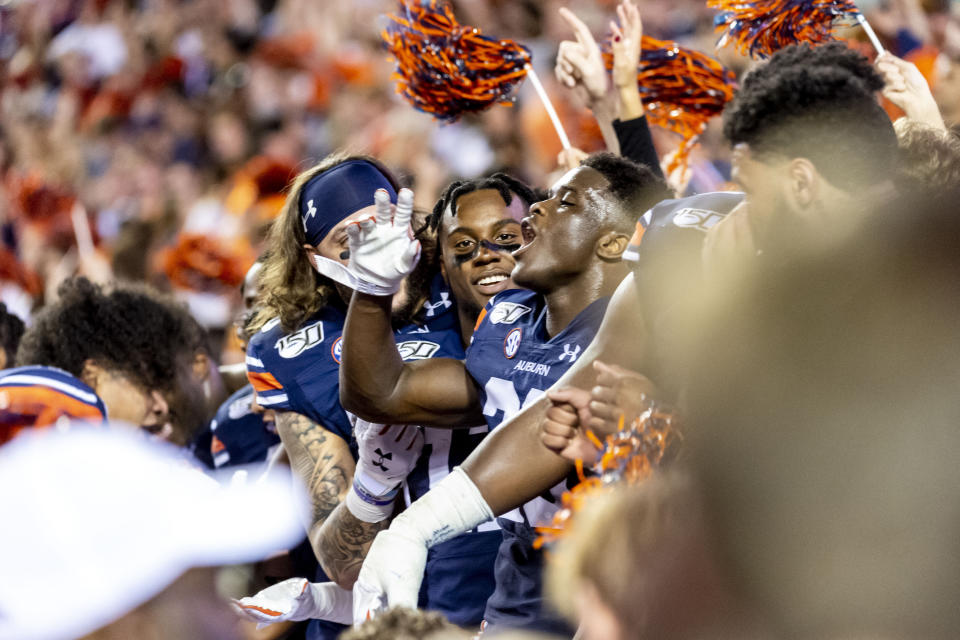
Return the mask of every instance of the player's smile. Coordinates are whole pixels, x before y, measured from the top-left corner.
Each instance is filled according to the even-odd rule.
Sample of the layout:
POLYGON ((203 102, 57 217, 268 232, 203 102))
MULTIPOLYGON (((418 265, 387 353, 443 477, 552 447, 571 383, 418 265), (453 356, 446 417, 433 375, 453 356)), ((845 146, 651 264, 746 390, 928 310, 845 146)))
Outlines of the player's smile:
POLYGON ((483 296, 491 296, 512 286, 510 279, 510 271, 504 269, 500 267, 493 267, 474 277, 472 284, 483 296))

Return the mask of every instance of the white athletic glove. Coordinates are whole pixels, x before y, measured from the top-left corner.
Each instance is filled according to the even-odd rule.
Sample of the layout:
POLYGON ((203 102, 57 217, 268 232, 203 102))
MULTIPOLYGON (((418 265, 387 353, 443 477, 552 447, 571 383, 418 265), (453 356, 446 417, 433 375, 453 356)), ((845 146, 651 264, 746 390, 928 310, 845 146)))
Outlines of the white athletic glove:
POLYGON ((350 248, 350 259, 347 267, 336 261, 315 255, 315 268, 319 273, 356 291, 379 296, 390 296, 397 292, 404 278, 414 270, 420 257, 420 242, 414 239, 410 223, 413 210, 413 193, 408 189, 399 190, 397 206, 393 207, 385 190, 380 189, 375 193, 376 216, 349 224, 346 229, 350 248))
POLYGON ((379 522, 389 517, 393 511, 393 504, 401 483, 413 469, 423 448, 424 438, 420 427, 409 425, 388 425, 376 424, 357 419, 354 426, 354 432, 358 444, 359 456, 353 478, 353 488, 347 495, 346 506, 354 516, 365 522, 379 522))
POLYGON ((299 621, 311 619, 320 619, 345 624, 351 624, 352 593, 332 583, 310 583, 306 578, 292 578, 271 586, 252 596, 232 601, 244 618, 258 623, 257 628, 281 621, 299 621))
POLYGON ((493 514, 475 485, 460 467, 456 467, 452 472, 425 495, 409 507, 392 522, 390 528, 377 535, 366 557, 353 590, 353 607, 354 623, 359 624, 385 609, 400 606, 416 608, 420 586, 429 548, 463 533, 492 518, 493 514))

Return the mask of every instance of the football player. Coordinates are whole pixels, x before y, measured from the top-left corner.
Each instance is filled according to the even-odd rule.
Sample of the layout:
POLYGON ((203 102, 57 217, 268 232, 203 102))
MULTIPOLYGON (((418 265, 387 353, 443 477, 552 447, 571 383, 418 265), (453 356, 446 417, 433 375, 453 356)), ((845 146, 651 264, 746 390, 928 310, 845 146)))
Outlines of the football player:
POLYGON ((23 428, 50 426, 63 417, 100 423, 107 417, 154 431, 173 420, 169 399, 185 396, 178 387, 190 374, 201 339, 198 326, 181 307, 153 292, 137 288, 119 287, 107 291, 83 278, 74 278, 63 283, 58 291, 58 300, 38 313, 31 328, 23 336, 17 354, 17 368, 4 370, 0 379, 0 421, 4 426, 4 441, 23 428))
MULTIPOLYGON (((492 430, 538 397, 574 363, 592 338, 602 318, 607 299, 627 272, 620 260, 638 214, 667 195, 666 185, 648 169, 609 154, 598 154, 564 176, 552 189, 549 198, 533 205, 521 224, 522 246, 514 252, 513 282, 530 290, 508 290, 495 295, 482 311, 464 361, 442 357, 410 364, 388 354, 394 340, 389 331, 389 290, 404 277, 396 257, 410 254, 409 230, 384 220, 361 227, 352 237, 352 255, 365 259, 350 261, 351 278, 370 280, 369 293, 355 295, 348 318, 343 370, 345 404, 361 417, 381 421, 468 427, 482 416, 492 430)), ((499 522, 505 534, 496 566, 497 589, 487 604, 486 621, 491 624, 569 631, 558 618, 542 610, 541 582, 542 554, 533 548, 533 527, 555 510, 556 492, 551 497, 536 498, 499 522)), ((388 540, 404 538, 397 531, 418 522, 416 514, 436 512, 472 528, 493 517, 489 509, 473 510, 479 495, 459 467, 391 524, 389 534, 380 533, 364 565, 389 565, 386 555, 413 553, 402 564, 419 564, 415 572, 404 572, 402 593, 390 591, 390 605, 414 606, 427 548, 451 538, 442 532, 430 537, 430 545, 391 546, 388 540)), ((355 609, 361 620, 385 589, 362 570, 355 588, 355 609)))
MULTIPOLYGON (((426 326, 413 325, 394 334, 401 357, 408 362, 435 357, 463 359, 471 332, 484 305, 494 294, 513 287, 510 275, 514 263, 510 253, 520 246, 520 218, 537 197, 529 187, 504 173, 449 184, 426 222, 431 234, 437 234, 436 262, 432 264, 433 252, 428 250, 410 279, 433 274, 436 291, 421 310, 426 326)), ((481 622, 487 600, 493 590, 493 565, 502 537, 496 523, 483 523, 476 530, 430 549, 418 606, 440 611, 453 623, 474 627, 481 622)), ((320 533, 329 568, 337 567, 337 583, 351 588, 374 535, 387 525, 393 510, 389 505, 370 505, 371 497, 358 477, 369 475, 377 485, 396 486, 400 479, 395 460, 387 464, 380 455, 367 455, 367 460, 391 465, 391 477, 388 482, 386 469, 375 469, 368 461, 362 474, 355 474, 354 489, 335 511, 320 533)), ((461 429, 424 428, 424 450, 404 482, 403 501, 406 506, 423 496, 433 484, 443 479, 470 454, 487 433, 486 423, 480 418, 474 425, 461 429)), ((364 438, 367 449, 375 454, 377 441, 364 438)), ((366 458, 361 446, 360 459, 366 458)))
MULTIPOLYGON (((876 76, 859 56, 839 52, 835 47, 792 47, 774 56, 768 64, 747 78, 729 118, 744 125, 725 127, 732 142, 743 145, 736 157, 738 177, 758 215, 741 216, 754 234, 755 247, 764 248, 766 237, 763 215, 780 216, 807 234, 823 233, 825 204, 834 198, 869 203, 863 196, 870 190, 879 198, 896 155, 892 126, 873 98, 876 76), (750 112, 764 106, 762 117, 751 118, 750 112)), ((415 552, 491 513, 503 514, 538 495, 569 473, 570 464, 541 446, 540 427, 551 403, 545 398, 531 403, 506 426, 495 431, 462 466, 459 486, 448 483, 432 502, 430 495, 399 518, 381 544, 376 542, 361 573, 360 583, 366 583, 374 601, 385 596, 388 604, 408 604, 410 587, 417 582, 421 561, 415 552)), ((589 388, 595 380, 591 365, 597 358, 640 369, 648 356, 650 326, 642 321, 645 308, 634 277, 625 280, 611 301, 597 337, 558 384, 589 388)), ((855 226, 847 221, 836 221, 832 231, 855 226)), ((645 250, 653 246, 653 233, 641 239, 645 250)), ((700 254, 678 258, 699 266, 700 254)), ((672 213, 681 214, 685 206, 672 203, 672 213)))
MULTIPOLYGON (((445 476, 486 436, 486 429, 426 432, 426 444, 418 429, 394 429, 353 422, 340 406, 338 373, 341 357, 345 304, 357 282, 338 287, 313 269, 321 263, 341 268, 352 258, 346 237, 369 219, 392 215, 389 204, 404 196, 397 214, 406 228, 412 214, 412 202, 379 164, 361 157, 335 157, 302 175, 294 184, 284 212, 271 232, 270 255, 263 266, 261 304, 248 349, 247 367, 260 406, 274 411, 280 435, 295 469, 308 481, 316 507, 309 537, 326 573, 340 585, 352 586, 371 537, 388 524, 400 492, 400 482, 410 473, 404 492, 408 501, 425 492, 432 481, 445 476)), ((396 287, 405 287, 395 308, 387 308, 391 348, 404 361, 418 361, 438 356, 463 357, 458 315, 436 265, 427 260, 396 287)), ((420 604, 439 611, 461 624, 478 624, 492 586, 492 565, 499 539, 499 531, 478 531, 434 554, 420 604)), ((299 619, 302 613, 291 602, 282 619, 299 619)), ((503 204, 495 207, 498 221, 503 215, 503 204)))

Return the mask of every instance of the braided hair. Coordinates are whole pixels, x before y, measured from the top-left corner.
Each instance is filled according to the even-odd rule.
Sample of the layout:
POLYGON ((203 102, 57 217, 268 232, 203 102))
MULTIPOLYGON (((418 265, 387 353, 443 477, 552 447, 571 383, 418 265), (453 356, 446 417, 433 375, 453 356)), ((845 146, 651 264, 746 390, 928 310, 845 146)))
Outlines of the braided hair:
POLYGON ((427 220, 427 224, 435 231, 439 229, 444 213, 449 208, 453 215, 456 215, 457 202, 459 198, 469 193, 482 190, 497 190, 507 207, 511 204, 515 196, 525 202, 528 207, 534 203, 545 199, 545 194, 532 188, 521 181, 504 173, 495 173, 489 176, 466 180, 453 181, 444 191, 427 220))

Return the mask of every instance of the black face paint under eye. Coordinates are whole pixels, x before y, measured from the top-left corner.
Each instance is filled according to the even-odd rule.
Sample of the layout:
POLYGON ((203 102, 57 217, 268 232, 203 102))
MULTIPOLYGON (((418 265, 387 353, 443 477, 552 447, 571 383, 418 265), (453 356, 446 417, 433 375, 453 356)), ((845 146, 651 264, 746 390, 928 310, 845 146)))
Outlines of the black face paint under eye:
POLYGON ((342 251, 339 255, 340 260, 349 260, 350 256, 350 249, 342 251))
POLYGON ((484 247, 493 252, 505 252, 510 253, 520 248, 521 244, 498 244, 490 242, 484 239, 477 244, 472 251, 468 253, 458 254, 454 254, 455 263, 459 265, 472 260, 478 256, 481 247, 484 247))

